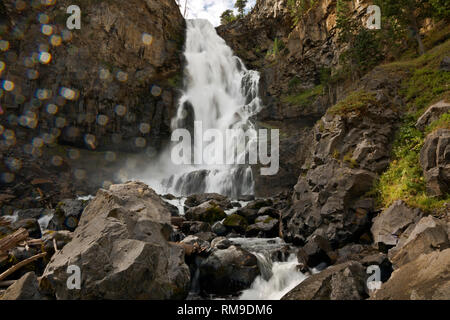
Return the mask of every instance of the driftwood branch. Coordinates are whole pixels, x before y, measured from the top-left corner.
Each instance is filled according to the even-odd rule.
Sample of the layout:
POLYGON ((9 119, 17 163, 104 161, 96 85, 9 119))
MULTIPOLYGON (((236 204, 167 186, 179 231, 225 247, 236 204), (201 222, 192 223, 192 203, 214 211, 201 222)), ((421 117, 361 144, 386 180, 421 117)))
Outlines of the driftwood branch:
POLYGON ((0 289, 1 287, 5 288, 3 287, 8 287, 15 283, 17 281, 15 280, 9 280, 5 281, 0 281, 0 289))
POLYGON ((20 262, 10 268, 1 274, 0 275, 0 281, 1 281, 10 275, 24 266, 36 260, 45 256, 46 254, 46 252, 44 252, 31 257, 20 262))
POLYGON ((0 254, 1 252, 5 252, 8 250, 17 246, 17 244, 27 239, 29 235, 27 230, 23 228, 19 229, 13 233, 1 239, 0 240, 0 254))

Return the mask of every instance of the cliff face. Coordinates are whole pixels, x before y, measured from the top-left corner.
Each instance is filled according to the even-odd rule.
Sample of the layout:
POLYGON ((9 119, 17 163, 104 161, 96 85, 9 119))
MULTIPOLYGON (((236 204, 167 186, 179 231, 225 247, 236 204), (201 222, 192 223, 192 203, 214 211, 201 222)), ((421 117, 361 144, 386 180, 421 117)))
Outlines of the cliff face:
MULTIPOLYGON (((146 152, 154 155, 170 136, 170 121, 176 109, 177 88, 182 72, 182 49, 184 44, 185 22, 174 0, 141 0, 77 1, 81 11, 81 29, 68 31, 66 21, 70 15, 65 12, 72 2, 63 0, 44 5, 39 1, 33 3, 5 0, 1 7, 0 29, 2 42, 0 61, 3 61, 1 79, 7 81, 0 94, 0 112, 1 130, 6 133, 0 144, 2 153, 0 169, 11 177, 3 180, 2 191, 34 199, 38 189, 55 202, 59 197, 70 196, 76 191, 93 192, 105 182, 112 181, 120 168, 118 162, 121 152, 146 152), (72 150, 73 147, 95 151, 72 150)), ((32 206, 26 200, 24 206, 32 206)))
MULTIPOLYGON (((258 177, 257 190, 258 195, 270 195, 294 186, 311 142, 311 130, 314 125, 336 101, 343 97, 343 84, 339 84, 325 90, 321 87, 321 75, 326 71, 337 66, 339 62, 339 56, 344 48, 338 41, 336 26, 336 1, 328 0, 320 0, 295 25, 287 0, 258 0, 252 12, 244 18, 218 28, 218 32, 249 67, 261 71, 261 90, 265 108, 258 116, 259 124, 264 127, 281 129, 280 154, 288 155, 280 158, 280 173, 275 177, 258 177), (295 92, 305 92, 305 95, 296 95, 295 92)), ((360 1, 354 5, 354 18, 359 20, 367 5, 367 1, 360 1)))
MULTIPOLYGON (((170 0, 94 1, 83 1, 79 4, 81 11, 81 30, 66 30, 66 21, 70 15, 65 12, 71 1, 59 1, 54 5, 32 5, 16 6, 16 1, 6 0, 4 4, 6 15, 2 38, 9 42, 9 49, 1 53, 6 65, 1 77, 14 83, 14 90, 3 95, 0 100, 6 114, 19 116, 27 113, 37 121, 32 120, 27 134, 50 133, 52 129, 59 129, 57 135, 53 135, 57 141, 91 149, 115 149, 127 151, 138 151, 150 146, 158 149, 162 141, 170 132, 170 119, 174 111, 175 93, 173 87, 181 70, 181 50, 184 38, 184 21, 175 2, 170 0)), ((10 119, 9 124, 14 125, 16 121, 10 119)))

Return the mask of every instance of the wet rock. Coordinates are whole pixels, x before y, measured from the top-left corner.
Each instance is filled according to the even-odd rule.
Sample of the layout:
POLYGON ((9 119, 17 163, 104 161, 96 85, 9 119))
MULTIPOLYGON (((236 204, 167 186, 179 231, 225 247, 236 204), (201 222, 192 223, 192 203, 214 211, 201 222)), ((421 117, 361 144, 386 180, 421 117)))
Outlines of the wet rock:
POLYGON ((183 299, 187 296, 190 282, 189 269, 184 261, 184 251, 180 246, 167 242, 173 230, 170 224, 171 216, 160 197, 144 183, 130 182, 122 185, 113 185, 107 190, 100 189, 96 196, 85 209, 72 240, 53 256, 46 268, 41 281, 41 288, 58 299, 183 299), (81 290, 68 290, 66 283, 68 277, 67 264, 76 265, 81 269, 81 290))
POLYGON ((195 234, 201 232, 207 232, 211 231, 211 226, 209 223, 198 221, 183 221, 181 227, 181 231, 186 234, 189 235, 195 234))
POLYGON ((226 238, 224 237, 216 237, 211 243, 211 248, 223 250, 229 248, 232 244, 232 242, 226 238))
POLYGON ((264 216, 258 216, 255 221, 255 223, 247 227, 246 235, 250 237, 267 237, 265 238, 275 237, 279 235, 279 220, 267 215, 266 215, 264 216))
POLYGON ((446 300, 450 299, 450 248, 442 251, 435 251, 431 253, 421 255, 416 259, 402 266, 393 272, 390 279, 379 288, 370 299, 379 300, 446 300))
POLYGON ((218 221, 219 222, 214 223, 212 227, 211 226, 211 231, 218 235, 219 236, 224 236, 226 235, 228 231, 226 227, 224 226, 222 222, 218 221))
POLYGON ((245 218, 238 214, 233 214, 228 216, 227 216, 223 222, 223 224, 230 232, 245 233, 246 230, 248 226, 248 222, 245 218))
POLYGON ((407 228, 409 226, 419 220, 423 214, 419 209, 415 209, 408 207, 403 201, 399 200, 391 205, 388 209, 384 210, 381 214, 374 218, 371 230, 375 242, 380 247, 385 246, 392 247, 397 245, 400 236, 407 228))
POLYGON ((205 194, 197 194, 189 196, 186 200, 184 204, 188 207, 195 207, 209 201, 214 200, 215 203, 222 208, 226 209, 230 209, 232 206, 231 201, 225 196, 215 193, 207 193, 205 194))
POLYGON ((450 193, 450 129, 439 129, 429 134, 426 138, 420 154, 420 163, 422 167, 427 185, 427 193, 433 196, 441 196, 450 193))
POLYGON ((199 278, 201 289, 205 292, 215 294, 235 294, 240 291, 249 287, 260 273, 256 257, 244 249, 235 246, 231 246, 223 250, 216 250, 205 260, 201 264, 199 268, 200 272, 199 278))
POLYGON ((41 231, 40 226, 37 220, 32 218, 28 219, 20 220, 11 224, 12 231, 18 230, 20 228, 25 228, 28 232, 30 237, 33 238, 37 239, 41 238, 41 231))
POLYGON ((215 233, 211 232, 200 232, 193 235, 205 241, 210 242, 215 238, 218 236, 215 233))
POLYGON ((274 218, 278 219, 280 215, 279 210, 276 209, 272 207, 261 207, 258 212, 258 216, 270 216, 274 218))
POLYGON ((441 101, 429 107, 417 121, 416 123, 416 127, 418 130, 425 131, 426 127, 432 123, 437 120, 444 114, 450 111, 450 103, 449 103, 444 100, 441 101))
POLYGON ((83 211, 86 206, 86 202, 82 200, 66 199, 59 202, 55 210, 54 215, 50 222, 49 221, 48 229, 57 231, 61 230, 65 230, 74 231, 77 226, 83 211))
POLYGON ((441 251, 450 247, 450 241, 448 231, 448 225, 443 221, 431 216, 423 218, 416 224, 402 234, 396 247, 392 248, 389 252, 389 257, 395 267, 398 268, 407 263, 416 259, 421 255, 430 253, 436 250, 441 251))
POLYGON ((301 283, 282 298, 282 300, 361 300, 368 297, 366 290, 366 269, 358 262, 351 261, 349 262, 331 267, 317 274, 312 275, 301 283))
POLYGON ((190 220, 195 221, 200 221, 207 222, 211 224, 218 221, 222 220, 227 217, 222 207, 220 207, 218 203, 212 200, 210 200, 199 205, 191 208, 185 213, 185 217, 190 220))
POLYGON ((17 210, 15 213, 17 214, 18 220, 29 219, 39 219, 42 215, 51 214, 52 212, 52 210, 41 208, 36 208, 34 209, 25 209, 17 210))
POLYGON ((324 238, 320 236, 313 236, 306 244, 303 248, 299 249, 297 256, 299 262, 306 265, 311 268, 315 267, 321 263, 325 263, 329 265, 333 264, 336 260, 336 256, 329 242, 324 238))
POLYGON ((176 227, 181 228, 182 226, 186 221, 186 219, 184 217, 180 216, 172 216, 171 219, 171 224, 176 227))
POLYGON ((47 231, 43 233, 42 239, 44 243, 43 247, 45 251, 46 252, 51 254, 51 256, 54 252, 54 241, 52 240, 55 240, 56 244, 58 250, 60 250, 68 243, 73 239, 73 233, 69 231, 65 230, 63 231, 47 231))
POLYGON ((6 290, 2 297, 0 297, 0 300, 39 300, 44 299, 39 290, 38 280, 34 272, 29 272, 24 275, 6 290))
POLYGON ((180 243, 192 246, 192 247, 196 248, 196 250, 200 251, 204 251, 210 248, 210 242, 203 239, 197 236, 195 236, 191 235, 182 240, 180 243))

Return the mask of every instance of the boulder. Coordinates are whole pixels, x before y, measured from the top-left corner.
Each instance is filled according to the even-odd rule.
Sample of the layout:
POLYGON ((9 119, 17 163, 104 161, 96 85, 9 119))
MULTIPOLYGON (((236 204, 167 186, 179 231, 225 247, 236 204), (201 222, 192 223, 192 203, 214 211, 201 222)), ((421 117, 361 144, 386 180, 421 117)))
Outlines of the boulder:
POLYGON ((0 299, 1 300, 39 300, 44 299, 39 290, 39 285, 38 280, 34 272, 28 272, 8 288, 0 299))
POLYGON ((441 196, 450 193, 450 129, 438 129, 427 136, 420 153, 420 163, 422 167, 427 186, 427 193, 433 196, 441 196))
POLYGON ((222 207, 220 207, 218 203, 213 200, 210 200, 199 205, 191 208, 185 213, 185 217, 189 220, 196 221, 200 221, 207 222, 211 224, 218 221, 225 219, 227 216, 222 207))
POLYGON ((171 215, 160 197, 145 184, 138 182, 129 182, 124 184, 110 186, 109 190, 100 189, 84 211, 79 224, 73 235, 73 239, 52 257, 42 277, 41 288, 58 299, 183 299, 188 295, 190 280, 189 268, 185 265, 183 247, 168 242, 172 229, 170 223, 171 215), (79 266, 81 273, 81 290, 68 290, 66 283, 69 276, 66 269, 71 265, 79 266))
POLYGON ((444 114, 448 112, 450 112, 450 103, 446 102, 447 101, 443 100, 429 107, 417 121, 415 126, 418 130, 425 131, 426 127, 432 123, 437 120, 444 114))
POLYGON ((227 233, 227 229, 223 224, 223 223, 219 221, 215 223, 214 223, 212 227, 211 226, 211 231, 218 235, 219 236, 225 236, 227 233))
POLYGON ((303 248, 299 249, 297 256, 299 263, 306 265, 311 268, 315 267, 321 263, 325 263, 329 265, 333 264, 336 260, 337 256, 334 252, 328 240, 320 236, 313 236, 306 244, 303 248))
POLYGON ((229 209, 233 207, 230 200, 225 196, 215 193, 207 193, 203 194, 200 194, 190 195, 183 204, 190 208, 198 206, 204 203, 212 200, 216 203, 222 208, 227 209, 229 209))
POLYGON ((358 262, 351 261, 349 262, 331 267, 317 274, 312 275, 301 283, 295 288, 285 295, 281 300, 361 300, 368 297, 366 289, 366 281, 367 277, 365 268, 358 262))
POLYGON ((448 232, 448 225, 443 221, 431 216, 428 216, 423 218, 415 225, 410 228, 402 234, 396 247, 389 250, 389 257, 396 269, 403 265, 418 258, 422 254, 427 254, 437 250, 443 250, 450 247, 450 242, 448 232))
POLYGON ((195 234, 201 232, 207 232, 211 231, 211 226, 209 223, 198 221, 183 221, 181 225, 181 231, 186 234, 188 235, 195 234))
POLYGON ((379 288, 370 299, 377 300, 450 300, 450 248, 442 251, 435 251, 431 253, 421 255, 416 259, 402 266, 393 272, 390 279, 379 288))
POLYGON ((445 56, 447 57, 444 57, 440 64, 440 70, 449 72, 450 70, 450 56, 445 56))
POLYGON ((249 287, 260 273, 256 257, 247 251, 234 245, 222 250, 216 248, 208 258, 201 263, 199 267, 200 274, 199 277, 200 287, 204 292, 214 294, 235 294, 244 289, 249 287))
POLYGON ((246 235, 250 237, 267 237, 265 238, 277 237, 279 234, 279 220, 267 215, 266 215, 264 216, 258 216, 255 221, 255 223, 247 227, 246 235))
POLYGON ((11 224, 11 227, 13 231, 17 230, 20 228, 25 228, 28 232, 30 237, 36 239, 41 238, 41 231, 40 226, 37 220, 32 218, 21 220, 15 222, 11 224))
POLYGON ((240 233, 245 233, 246 230, 248 226, 247 220, 245 218, 238 214, 232 214, 228 216, 227 216, 223 222, 223 224, 230 232, 232 231, 240 233))
POLYGON ((73 199, 66 199, 59 202, 55 210, 53 218, 50 221, 48 227, 49 230, 65 230, 74 231, 77 226, 80 219, 82 213, 86 205, 86 201, 73 199))
POLYGON ((42 239, 44 243, 43 247, 45 251, 45 252, 53 254, 54 252, 54 241, 52 240, 55 240, 58 250, 60 250, 68 243, 73 239, 73 233, 67 230, 62 230, 64 231, 47 231, 43 233, 42 239))
POLYGON ((373 233, 374 242, 380 246, 393 246, 397 245, 399 237, 407 227, 421 219, 422 213, 419 209, 415 209, 408 207, 402 200, 398 200, 376 217, 373 220, 373 225, 371 229, 372 235, 373 233))
POLYGON ((216 237, 211 243, 211 248, 215 249, 219 249, 221 250, 229 248, 232 244, 232 242, 228 239, 224 237, 216 237))

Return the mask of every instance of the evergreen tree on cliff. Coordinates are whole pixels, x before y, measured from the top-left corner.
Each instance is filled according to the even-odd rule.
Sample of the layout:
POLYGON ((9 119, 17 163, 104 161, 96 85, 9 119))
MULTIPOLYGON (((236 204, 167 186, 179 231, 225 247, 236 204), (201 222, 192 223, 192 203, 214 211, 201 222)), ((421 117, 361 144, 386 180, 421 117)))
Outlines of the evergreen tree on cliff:
POLYGON ((405 28, 408 29, 416 41, 418 46, 418 50, 421 55, 425 53, 424 45, 420 33, 420 28, 423 22, 426 18, 449 19, 450 11, 450 1, 446 0, 376 0, 375 4, 379 5, 383 16, 387 18, 393 19, 405 28))
POLYGON ((223 12, 220 18, 221 18, 221 24, 224 25, 229 23, 235 20, 236 20, 236 18, 232 10, 227 10, 223 12))
POLYGON ((238 11, 239 13, 239 17, 243 17, 245 13, 245 9, 248 0, 236 0, 235 7, 238 11))

